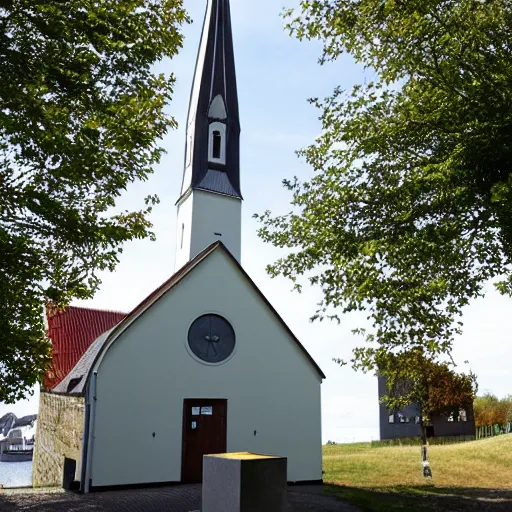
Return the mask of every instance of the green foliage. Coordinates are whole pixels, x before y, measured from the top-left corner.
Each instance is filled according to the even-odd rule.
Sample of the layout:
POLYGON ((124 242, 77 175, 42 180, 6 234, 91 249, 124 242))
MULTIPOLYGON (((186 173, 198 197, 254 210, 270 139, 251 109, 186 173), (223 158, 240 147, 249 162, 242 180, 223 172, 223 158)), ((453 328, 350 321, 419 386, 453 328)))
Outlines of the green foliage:
POLYGON ((444 415, 447 419, 450 415, 457 418, 463 409, 466 413, 470 409, 477 391, 476 377, 472 372, 468 375, 456 373, 448 363, 437 362, 425 356, 424 352, 418 348, 396 355, 390 352, 386 354, 379 351, 376 362, 380 374, 386 378, 387 394, 381 397, 381 401, 389 410, 397 411, 413 403, 419 407, 421 429, 423 473, 425 478, 432 479, 432 473, 428 460, 427 435, 426 425, 430 424, 434 415, 444 415))
POLYGON ((505 404, 507 411, 506 423, 512 423, 512 395, 508 395, 508 396, 502 399, 501 402, 505 404))
POLYGON ((43 307, 46 300, 63 307, 73 298, 90 298, 99 285, 98 271, 114 269, 124 241, 153 237, 147 215, 159 198, 150 196, 141 211, 113 214, 116 200, 129 184, 147 178, 164 151, 156 143, 176 121, 163 112, 171 97, 175 77, 154 74, 153 65, 164 58, 175 56, 182 43, 181 25, 189 21, 180 0, 124 0, 120 2, 97 0, 52 1, 44 0, 7 0, 0 3, 0 201, 0 301, 2 308, 0 319, 0 401, 12 402, 23 397, 27 391, 43 374, 50 357, 50 346, 44 335, 43 307))
POLYGON ((499 399, 494 395, 488 392, 482 396, 476 397, 474 401, 474 410, 476 426, 498 425, 503 426, 512 421, 512 396, 508 396, 502 399, 499 399))
POLYGON ((434 356, 450 353, 454 336, 461 332, 460 314, 471 299, 482 295, 483 286, 490 278, 505 276, 498 289, 507 294, 512 288, 511 259, 512 249, 512 144, 512 10, 506 0, 410 0, 303 0, 298 11, 287 11, 289 32, 299 39, 318 39, 323 45, 322 62, 333 61, 346 52, 372 72, 375 81, 356 85, 350 92, 337 88, 329 98, 310 100, 321 111, 322 134, 313 144, 299 152, 316 172, 310 181, 286 180, 284 184, 293 193, 291 212, 276 216, 268 211, 256 217, 261 221, 260 238, 292 253, 269 266, 269 274, 289 276, 300 290, 300 275, 323 289, 323 301, 313 318, 337 318, 339 314, 358 310, 367 312, 373 329, 359 332, 372 344, 355 349, 353 367, 374 371, 379 353, 404 352, 419 347, 434 356))
POLYGON ((469 410, 476 395, 477 389, 476 376, 472 374, 457 373, 446 363, 437 362, 426 358, 421 351, 415 350, 408 353, 380 355, 377 362, 380 374, 386 377, 388 393, 382 397, 382 401, 388 409, 397 411, 411 404, 417 404, 421 409, 422 424, 434 414, 442 414, 448 416, 452 414, 456 417, 461 409, 469 410))

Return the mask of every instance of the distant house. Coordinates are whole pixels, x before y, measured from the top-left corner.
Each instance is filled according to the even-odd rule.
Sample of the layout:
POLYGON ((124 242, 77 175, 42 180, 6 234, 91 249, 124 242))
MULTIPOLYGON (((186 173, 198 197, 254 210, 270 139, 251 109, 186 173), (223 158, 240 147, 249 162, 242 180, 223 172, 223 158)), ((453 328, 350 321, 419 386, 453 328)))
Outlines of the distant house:
MULTIPOLYGON (((420 420, 421 412, 418 404, 413 404, 398 412, 389 411, 381 402, 381 398, 387 394, 386 383, 385 377, 379 375, 378 380, 379 408, 380 440, 385 440, 421 436, 421 427, 420 420)), ((440 414, 430 417, 430 424, 427 428, 427 437, 458 436, 475 436, 475 424, 472 406, 469 410, 460 411, 458 417, 453 416, 447 417, 440 414)))

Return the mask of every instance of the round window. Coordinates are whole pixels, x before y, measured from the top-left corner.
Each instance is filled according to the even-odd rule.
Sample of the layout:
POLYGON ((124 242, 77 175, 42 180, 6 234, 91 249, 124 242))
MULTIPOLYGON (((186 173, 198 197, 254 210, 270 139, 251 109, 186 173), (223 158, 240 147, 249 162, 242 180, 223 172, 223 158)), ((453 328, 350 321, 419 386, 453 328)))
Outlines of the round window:
POLYGON ((225 360, 232 354, 235 347, 235 333, 230 323, 222 317, 214 314, 207 314, 196 319, 192 324, 188 333, 188 342, 190 349, 197 357, 206 362, 211 363, 219 363, 225 360))

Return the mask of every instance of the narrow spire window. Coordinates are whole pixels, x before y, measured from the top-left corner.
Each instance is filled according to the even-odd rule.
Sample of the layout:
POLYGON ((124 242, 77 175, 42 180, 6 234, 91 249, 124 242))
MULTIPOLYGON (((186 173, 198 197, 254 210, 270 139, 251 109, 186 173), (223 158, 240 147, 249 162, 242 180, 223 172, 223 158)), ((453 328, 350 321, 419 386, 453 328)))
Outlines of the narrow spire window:
POLYGON ((217 131, 213 131, 213 145, 212 154, 213 158, 218 159, 222 158, 221 157, 221 135, 220 131, 215 130, 217 131))
POLYGON ((184 232, 185 228, 184 224, 182 224, 181 235, 181 243, 180 241, 181 248, 183 248, 184 238, 184 232))
POLYGON ((218 122, 214 122, 210 124, 209 131, 209 143, 208 154, 210 162, 225 164, 226 162, 226 124, 218 122))

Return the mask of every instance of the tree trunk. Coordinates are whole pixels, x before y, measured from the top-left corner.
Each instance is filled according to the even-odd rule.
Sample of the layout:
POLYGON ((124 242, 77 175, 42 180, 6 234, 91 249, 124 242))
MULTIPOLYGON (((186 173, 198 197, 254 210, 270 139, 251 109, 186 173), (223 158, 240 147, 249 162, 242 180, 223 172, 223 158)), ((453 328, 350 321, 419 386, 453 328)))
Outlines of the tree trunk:
POLYGON ((422 433, 421 437, 422 441, 421 451, 421 455, 423 470, 423 476, 428 479, 432 479, 432 472, 429 464, 428 457, 428 451, 427 440, 426 427, 422 421, 421 428, 422 433))

